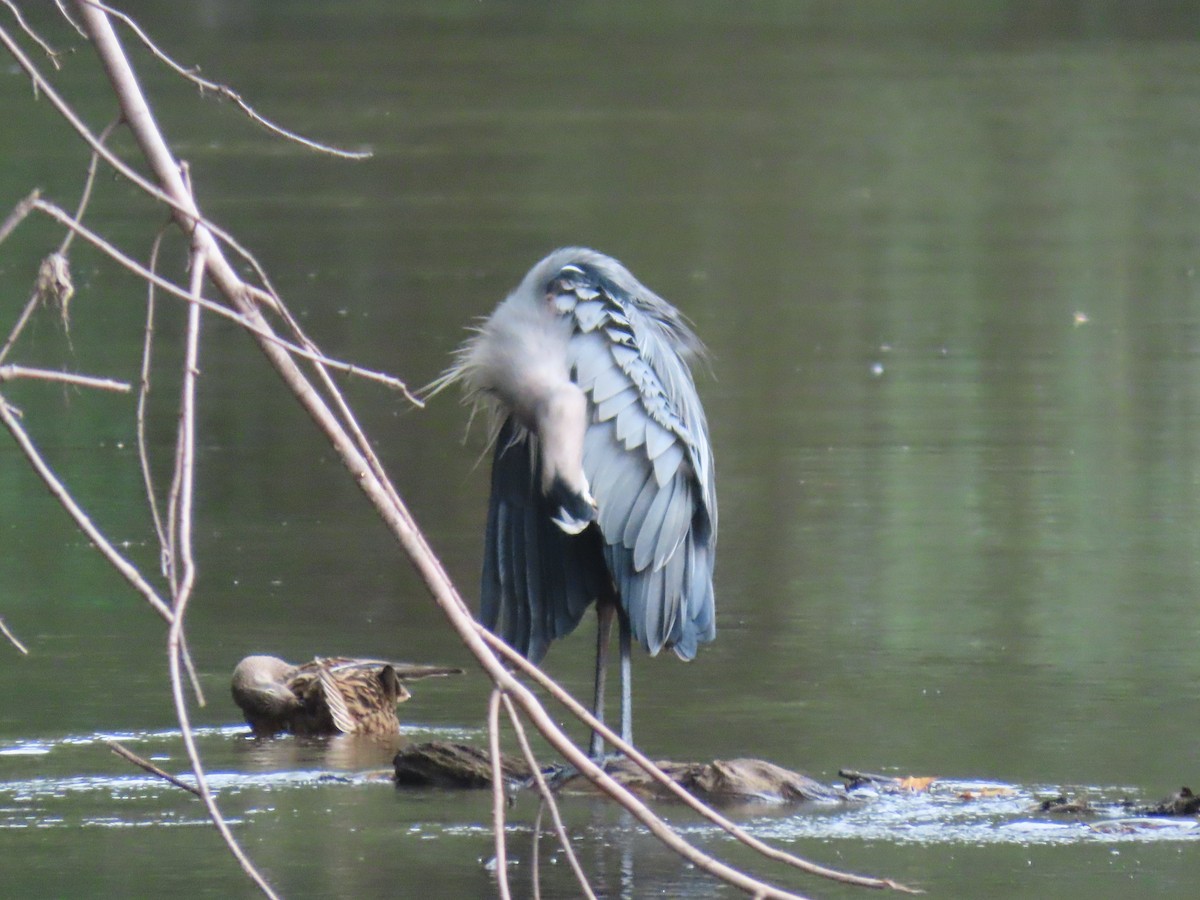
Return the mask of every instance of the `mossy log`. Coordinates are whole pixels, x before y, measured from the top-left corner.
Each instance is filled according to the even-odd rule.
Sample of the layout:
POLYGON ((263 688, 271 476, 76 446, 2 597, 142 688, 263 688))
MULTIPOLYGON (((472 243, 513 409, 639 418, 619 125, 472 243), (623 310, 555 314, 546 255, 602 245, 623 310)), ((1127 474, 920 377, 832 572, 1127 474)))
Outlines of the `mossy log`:
MULTIPOLYGON (((431 786, 435 787, 475 789, 491 787, 492 769, 488 752, 469 745, 447 742, 435 741, 405 746, 399 751, 393 760, 396 784, 404 786, 431 786)), ((503 756, 501 766, 505 778, 511 781, 523 781, 532 777, 532 772, 523 760, 503 756)))
MULTIPOLYGON (((712 803, 767 802, 771 803, 840 802, 848 799, 844 790, 822 784, 802 774, 756 759, 731 759, 708 763, 661 761, 655 762, 675 783, 702 800, 712 803)), ((467 745, 443 742, 412 744, 401 750, 394 759, 396 784, 407 786, 431 786, 468 789, 489 787, 491 783, 491 765, 486 751, 467 745)), ((639 766, 623 757, 606 760, 604 769, 612 778, 638 796, 650 799, 672 799, 671 792, 644 772, 639 766)), ((557 767, 545 771, 548 780, 558 792, 588 793, 598 790, 587 778, 573 769, 557 767)), ((505 756, 501 762, 506 781, 528 782, 533 775, 523 761, 505 756)))

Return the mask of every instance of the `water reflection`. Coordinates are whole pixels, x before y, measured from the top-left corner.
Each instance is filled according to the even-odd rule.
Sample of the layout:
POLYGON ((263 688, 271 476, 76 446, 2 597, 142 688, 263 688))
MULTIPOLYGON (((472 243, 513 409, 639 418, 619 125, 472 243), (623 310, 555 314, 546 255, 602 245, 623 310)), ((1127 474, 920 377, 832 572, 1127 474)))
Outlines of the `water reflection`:
POLYGON ((391 762, 397 752, 411 741, 404 734, 392 736, 376 736, 340 735, 328 737, 305 737, 283 736, 272 738, 247 738, 237 744, 239 767, 248 772, 269 772, 312 769, 323 771, 356 773, 371 770, 382 771, 386 777, 391 775, 391 762))
MULTIPOLYGON (((488 310, 529 264, 558 243, 588 243, 619 256, 692 316, 713 352, 714 379, 701 379, 725 506, 718 572, 718 640, 691 666, 636 660, 641 741, 661 755, 709 758, 753 753, 821 776, 845 764, 1156 796, 1194 766, 1200 620, 1200 319, 1196 305, 1200 67, 1194 9, 1136 4, 780 4, 629 6, 583 2, 562 10, 519 4, 347 4, 282 20, 264 4, 145 7, 150 30, 303 131, 375 145, 375 162, 346 167, 277 145, 220 108, 150 80, 160 112, 191 164, 205 208, 258 250, 311 332, 332 352, 424 383, 443 367, 465 321, 488 310)), ((187 796, 140 781, 110 790, 127 772, 88 734, 170 727, 160 632, 0 442, 0 611, 33 653, 7 663, 3 720, 4 809, 25 825, 4 831, 0 894, 195 894, 197 871, 213 894, 245 890, 214 844, 180 828, 122 839, 119 828, 76 829, 91 820, 200 822, 187 796), (44 828, 42 844, 11 837, 26 827, 44 828), (26 799, 38 777, 57 799, 26 799)), ((199 592, 190 617, 193 649, 215 699, 197 718, 214 729, 236 717, 224 693, 235 661, 266 646, 297 660, 323 651, 457 663, 462 651, 349 482, 240 336, 214 324, 205 347, 199 592)), ((269 780, 273 773, 358 772, 360 760, 298 745, 259 746, 220 730, 202 742, 240 830, 290 895, 490 892, 487 798, 403 793, 372 783, 269 780)), ((1116 856, 1111 837, 1055 826, 1045 842, 1003 817, 945 826, 949 803, 929 808, 929 831, 899 819, 833 834, 801 815, 763 826, 793 848, 960 896, 1176 894, 1195 890, 1174 838, 1116 856)), ((371 387, 352 382, 352 400, 457 582, 474 593, 486 486, 476 443, 460 449, 462 412, 447 401, 417 416, 371 387)), ((91 510, 155 571, 122 400, 53 394, 26 384, 11 391, 36 437, 91 510)), ((71 343, 47 320, 31 333, 20 359, 91 372, 135 371, 143 309, 118 302, 130 287, 82 250, 71 343)), ((85 161, 20 90, 0 93, 6 197, 38 186, 71 197, 85 161)), ((615 892, 706 896, 722 892, 636 834, 628 873, 625 828, 577 807, 574 824, 615 892)), ((466 679, 414 699, 420 720, 477 741, 486 687, 466 679)), ((101 180, 92 216, 128 246, 147 246, 153 229, 128 215, 123 189, 101 180)), ((586 694, 588 633, 551 651, 549 670, 586 694)), ((169 452, 173 394, 161 390, 155 458, 169 452)), ((3 296, 25 297, 30 273, 4 256, 3 296)), ((64 89, 94 88, 87 65, 71 62, 59 78, 64 89)), ((149 750, 183 769, 173 736, 149 750)), ((164 312, 164 336, 179 330, 177 310, 164 312)), ((723 839, 698 829, 696 839, 724 852, 723 839)), ((558 865, 554 891, 573 894, 558 865)))

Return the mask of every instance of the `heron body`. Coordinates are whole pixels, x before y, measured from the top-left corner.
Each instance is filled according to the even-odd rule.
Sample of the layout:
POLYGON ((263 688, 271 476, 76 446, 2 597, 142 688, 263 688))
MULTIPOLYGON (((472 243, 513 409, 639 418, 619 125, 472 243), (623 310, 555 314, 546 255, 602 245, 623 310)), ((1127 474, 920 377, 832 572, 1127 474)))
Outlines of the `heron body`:
POLYGON ((620 626, 623 681, 622 730, 629 738, 629 647, 632 637, 653 656, 666 646, 685 661, 715 635, 712 577, 718 520, 713 461, 706 421, 687 361, 701 350, 700 342, 676 309, 643 285, 618 261, 589 249, 569 248, 556 250, 533 268, 464 346, 444 382, 462 380, 470 398, 492 409, 497 421, 481 591, 481 620, 534 663, 542 659, 550 642, 573 631, 590 605, 596 603, 601 623, 597 657, 597 718, 602 714, 608 633, 614 615, 620 626))
POLYGON ((316 659, 296 666, 272 656, 256 655, 244 658, 234 670, 231 687, 232 695, 256 736, 263 737, 285 732, 301 735, 359 734, 364 735, 396 735, 401 730, 395 707, 412 696, 402 682, 430 676, 461 673, 461 669, 391 663, 385 661, 337 657, 316 659))

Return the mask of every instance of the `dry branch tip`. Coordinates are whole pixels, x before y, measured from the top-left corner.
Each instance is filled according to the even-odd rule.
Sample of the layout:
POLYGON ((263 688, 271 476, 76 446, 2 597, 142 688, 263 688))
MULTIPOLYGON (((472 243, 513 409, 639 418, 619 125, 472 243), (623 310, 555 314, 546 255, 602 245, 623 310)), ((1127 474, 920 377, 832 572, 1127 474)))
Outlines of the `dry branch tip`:
POLYGON ((19 640, 7 626, 2 617, 0 617, 0 631, 19 652, 28 657, 29 651, 25 645, 19 640))

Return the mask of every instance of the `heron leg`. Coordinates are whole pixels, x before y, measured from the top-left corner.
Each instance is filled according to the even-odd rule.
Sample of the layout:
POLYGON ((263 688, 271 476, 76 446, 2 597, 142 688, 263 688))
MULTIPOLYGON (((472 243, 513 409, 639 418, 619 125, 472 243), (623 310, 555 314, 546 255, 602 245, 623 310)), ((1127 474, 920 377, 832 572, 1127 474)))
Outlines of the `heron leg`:
POLYGON ((619 642, 621 684, 621 738, 626 743, 632 745, 633 741, 632 734, 631 657, 631 628, 628 616, 624 609, 619 609, 618 614, 619 642))
MULTIPOLYGON (((602 602, 597 605, 598 623, 593 710, 594 715, 602 724, 605 719, 605 689, 610 637, 613 617, 617 610, 614 605, 602 602)), ((604 743, 599 731, 592 731, 589 754, 595 761, 603 757, 604 743)))

